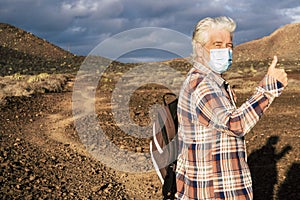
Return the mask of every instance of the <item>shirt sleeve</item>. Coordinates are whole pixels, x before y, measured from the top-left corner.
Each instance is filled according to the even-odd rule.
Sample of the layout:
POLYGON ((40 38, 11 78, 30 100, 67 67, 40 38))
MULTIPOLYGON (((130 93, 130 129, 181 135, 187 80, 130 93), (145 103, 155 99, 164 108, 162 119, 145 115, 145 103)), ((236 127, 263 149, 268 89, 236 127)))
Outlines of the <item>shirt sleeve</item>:
POLYGON ((272 77, 266 75, 257 88, 255 93, 245 102, 238 108, 234 108, 232 104, 225 94, 222 91, 220 87, 205 84, 200 87, 200 91, 205 91, 199 93, 196 103, 196 109, 197 117, 199 122, 208 126, 212 126, 217 129, 230 135, 241 137, 247 133, 253 128, 260 118, 265 111, 273 101, 275 97, 277 97, 281 94, 283 89, 283 85, 278 81, 272 77))

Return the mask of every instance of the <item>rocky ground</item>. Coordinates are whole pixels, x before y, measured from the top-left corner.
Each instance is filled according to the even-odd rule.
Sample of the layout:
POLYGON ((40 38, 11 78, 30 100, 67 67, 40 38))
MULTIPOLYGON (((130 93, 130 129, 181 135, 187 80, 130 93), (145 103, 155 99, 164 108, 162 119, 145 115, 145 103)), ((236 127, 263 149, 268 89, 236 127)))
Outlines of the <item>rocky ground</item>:
MULTIPOLYGON (((55 91, 46 90, 24 96, 9 96, 2 99, 0 112, 1 170, 0 178, 1 186, 0 196, 4 199, 162 199, 161 192, 161 185, 154 171, 148 169, 141 173, 135 173, 120 171, 104 164, 93 156, 83 144, 80 136, 75 127, 72 106, 73 85, 76 77, 66 74, 64 81, 59 82, 62 86, 60 90, 55 91)), ((280 98, 276 99, 272 106, 258 124, 246 137, 249 163, 252 172, 256 199, 297 199, 299 195, 299 154, 300 129, 299 114, 300 105, 299 98, 299 71, 289 69, 290 81, 289 86, 280 98)), ((125 137, 113 118, 111 104, 112 94, 117 82, 127 71, 122 68, 110 68, 100 81, 96 95, 96 108, 97 118, 100 126, 111 140, 122 149, 127 149, 135 153, 149 152, 149 138, 143 139, 138 139, 132 136, 125 137)), ((150 84, 136 90, 130 102, 130 114, 134 122, 146 126, 149 122, 149 106, 155 103, 161 103, 160 98, 163 93, 167 91, 165 88, 150 84)), ((235 89, 241 102, 250 95, 250 87, 256 84, 262 73, 253 71, 245 74, 235 73, 229 73, 232 84, 236 85, 235 89)), ((179 62, 172 67, 186 71, 187 67, 179 62)), ((149 162, 149 158, 145 157, 145 162, 149 162)), ((23 78, 28 84, 28 79, 23 78)), ((112 155, 117 156, 113 151, 112 155)), ((130 66, 127 70, 135 66, 130 66)), ((42 82, 46 80, 36 80, 42 82)))

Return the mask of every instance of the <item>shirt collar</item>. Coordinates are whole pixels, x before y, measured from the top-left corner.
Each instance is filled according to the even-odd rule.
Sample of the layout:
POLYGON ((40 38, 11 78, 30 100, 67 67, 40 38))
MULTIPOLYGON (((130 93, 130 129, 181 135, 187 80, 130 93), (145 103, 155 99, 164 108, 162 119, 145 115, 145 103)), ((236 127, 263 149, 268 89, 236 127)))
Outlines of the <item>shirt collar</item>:
POLYGON ((220 86, 222 86, 225 81, 221 76, 202 64, 198 62, 195 61, 193 67, 195 68, 201 72, 207 75, 208 75, 208 77, 214 81, 220 86))

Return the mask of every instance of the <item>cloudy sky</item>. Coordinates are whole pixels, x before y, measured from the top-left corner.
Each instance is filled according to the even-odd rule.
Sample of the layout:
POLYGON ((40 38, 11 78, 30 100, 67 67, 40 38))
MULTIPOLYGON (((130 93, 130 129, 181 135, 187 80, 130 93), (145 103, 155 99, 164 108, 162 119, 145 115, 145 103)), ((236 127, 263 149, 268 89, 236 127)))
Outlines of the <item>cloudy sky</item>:
POLYGON ((0 0, 0 22, 9 23, 30 32, 78 55, 86 55, 100 43, 106 39, 124 31, 144 27, 161 27, 171 29, 182 33, 191 36, 195 24, 198 20, 208 16, 212 17, 224 15, 229 16, 236 20, 237 26, 234 43, 238 44, 268 35, 278 28, 286 24, 300 22, 300 0, 294 0, 214 0, 188 0, 186 1, 178 0, 71 0, 0 0))

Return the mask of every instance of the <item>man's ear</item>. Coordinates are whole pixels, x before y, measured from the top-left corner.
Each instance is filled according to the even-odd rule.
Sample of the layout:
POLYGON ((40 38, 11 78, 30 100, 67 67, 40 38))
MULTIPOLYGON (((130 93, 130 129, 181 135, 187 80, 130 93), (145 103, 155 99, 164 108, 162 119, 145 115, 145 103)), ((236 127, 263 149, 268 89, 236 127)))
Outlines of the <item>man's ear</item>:
POLYGON ((196 46, 197 54, 198 56, 206 60, 209 59, 209 50, 204 46, 199 43, 195 44, 198 46, 196 46))

